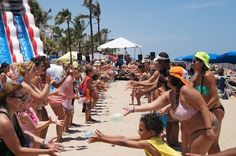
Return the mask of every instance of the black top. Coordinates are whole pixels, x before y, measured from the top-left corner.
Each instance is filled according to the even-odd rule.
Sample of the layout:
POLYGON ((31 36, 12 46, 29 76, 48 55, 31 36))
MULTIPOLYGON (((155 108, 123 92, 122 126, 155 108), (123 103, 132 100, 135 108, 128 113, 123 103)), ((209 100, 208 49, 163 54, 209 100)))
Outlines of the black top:
MULTIPOLYGON (((14 154, 9 150, 7 146, 1 138, 0 140, 0 155, 3 156, 14 156, 14 154)), ((5 112, 4 111, 0 111, 1 114, 4 114, 10 119, 9 115, 5 112)))
MULTIPOLYGON (((26 139, 22 130, 15 114, 14 114, 12 122, 14 127, 15 133, 16 133, 22 147, 29 147, 29 143, 31 143, 26 139)), ((15 156, 10 150, 1 138, 0 140, 0 156, 15 156)), ((5 112, 0 110, 0 113, 4 114, 10 119, 9 115, 5 112)))

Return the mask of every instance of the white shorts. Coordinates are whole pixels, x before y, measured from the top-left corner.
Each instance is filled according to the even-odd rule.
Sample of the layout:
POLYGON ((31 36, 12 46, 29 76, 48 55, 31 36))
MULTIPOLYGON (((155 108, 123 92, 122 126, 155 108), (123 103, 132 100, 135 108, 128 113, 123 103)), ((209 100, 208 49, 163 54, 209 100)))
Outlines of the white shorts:
POLYGON ((65 100, 62 104, 63 107, 67 109, 72 109, 73 107, 71 103, 72 103, 72 99, 69 99, 65 100))

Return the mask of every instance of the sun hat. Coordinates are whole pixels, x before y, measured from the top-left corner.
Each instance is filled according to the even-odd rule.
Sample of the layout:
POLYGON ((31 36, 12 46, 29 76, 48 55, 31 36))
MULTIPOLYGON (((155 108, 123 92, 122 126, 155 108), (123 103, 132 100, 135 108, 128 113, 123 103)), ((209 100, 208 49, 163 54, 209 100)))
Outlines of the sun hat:
POLYGON ((173 66, 175 67, 171 67, 169 71, 169 73, 170 75, 175 77, 181 80, 184 84, 189 85, 189 80, 187 71, 182 67, 180 66, 173 66))
POLYGON ((209 63, 210 57, 207 53, 203 51, 198 51, 200 52, 196 52, 195 57, 198 58, 203 61, 206 67, 210 69, 210 67, 209 63))
POLYGON ((155 62, 157 62, 158 60, 167 61, 169 60, 169 55, 165 52, 162 52, 158 54, 157 57, 156 57, 152 60, 155 62))

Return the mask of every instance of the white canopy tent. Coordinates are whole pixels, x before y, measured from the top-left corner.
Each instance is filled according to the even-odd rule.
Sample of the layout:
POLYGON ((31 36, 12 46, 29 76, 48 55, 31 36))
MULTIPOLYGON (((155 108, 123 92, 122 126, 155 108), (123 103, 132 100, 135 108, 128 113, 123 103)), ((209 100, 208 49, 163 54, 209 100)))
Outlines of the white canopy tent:
POLYGON ((109 48, 109 49, 124 48, 141 48, 141 45, 136 44, 122 37, 120 37, 118 38, 106 43, 99 46, 98 49, 105 49, 109 48))
MULTIPOLYGON (((56 62, 58 60, 64 61, 62 62, 66 63, 70 62, 70 52, 67 52, 67 53, 57 59, 56 58, 56 62)), ((75 51, 71 51, 72 55, 72 61, 77 61, 78 60, 77 57, 79 55, 76 55, 80 52, 75 51)), ((82 56, 82 60, 84 60, 85 62, 86 58, 83 54, 82 56)))
MULTIPOLYGON (((122 37, 120 37, 118 38, 106 43, 99 46, 98 49, 117 49, 124 48, 126 52, 126 48, 134 48, 134 60, 135 58, 136 48, 140 48, 141 50, 141 45, 139 45, 128 40, 122 37)), ((117 52, 118 55, 121 52, 117 52)))

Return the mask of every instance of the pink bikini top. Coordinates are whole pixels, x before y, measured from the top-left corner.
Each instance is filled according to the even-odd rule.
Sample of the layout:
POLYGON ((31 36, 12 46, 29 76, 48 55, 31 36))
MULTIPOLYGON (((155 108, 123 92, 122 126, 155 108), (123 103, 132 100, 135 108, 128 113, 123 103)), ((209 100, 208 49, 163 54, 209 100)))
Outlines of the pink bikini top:
POLYGON ((175 110, 171 109, 170 112, 173 118, 177 120, 182 121, 187 120, 194 116, 198 111, 194 108, 190 106, 186 105, 182 105, 179 101, 179 105, 178 106, 175 110))

